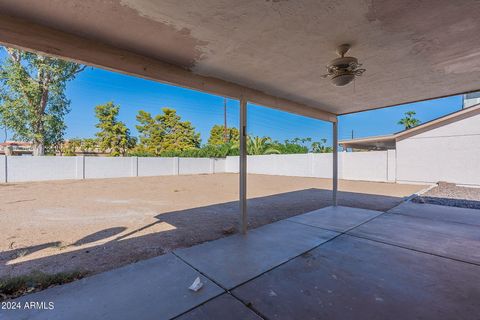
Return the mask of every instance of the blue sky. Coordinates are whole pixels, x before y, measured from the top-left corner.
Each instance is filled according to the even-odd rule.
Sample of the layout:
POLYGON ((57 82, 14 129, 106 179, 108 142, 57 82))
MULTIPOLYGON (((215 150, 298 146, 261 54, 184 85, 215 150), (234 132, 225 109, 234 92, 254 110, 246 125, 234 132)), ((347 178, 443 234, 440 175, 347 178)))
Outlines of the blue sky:
MULTIPOLYGON (((95 106, 110 101, 120 105, 120 119, 126 123, 134 135, 138 134, 135 128, 135 115, 142 109, 153 114, 160 113, 163 107, 175 108, 183 120, 190 120, 201 135, 203 142, 207 142, 210 128, 215 124, 223 124, 223 98, 212 95, 111 72, 95 68, 88 68, 73 81, 68 84, 67 95, 71 101, 71 111, 66 118, 67 129, 66 138, 80 138, 93 137, 96 132, 94 110, 95 106)), ((425 122, 460 109, 462 101, 461 95, 447 98, 416 103, 378 110, 343 116, 339 119, 339 139, 350 139, 352 129, 355 137, 361 137, 386 134, 396 132, 403 128, 397 123, 406 111, 413 110, 417 112, 417 118, 425 122)), ((314 140, 325 138, 331 143, 331 125, 328 123, 249 104, 248 113, 249 135, 268 136, 280 141, 297 137, 310 137, 314 140)), ((238 101, 228 99, 227 104, 228 126, 238 126, 238 101)), ((3 132, 0 136, 3 141, 3 132)))

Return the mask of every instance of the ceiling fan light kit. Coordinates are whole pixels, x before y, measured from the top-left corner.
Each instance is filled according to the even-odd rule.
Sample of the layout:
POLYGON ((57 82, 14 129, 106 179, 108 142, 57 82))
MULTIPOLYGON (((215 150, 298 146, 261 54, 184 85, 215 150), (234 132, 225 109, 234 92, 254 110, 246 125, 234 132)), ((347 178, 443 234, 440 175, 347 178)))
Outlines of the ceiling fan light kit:
POLYGON ((329 78, 331 82, 334 86, 345 86, 353 81, 357 76, 361 76, 366 70, 360 67, 363 65, 359 63, 357 58, 353 57, 344 57, 350 48, 350 44, 343 44, 337 48, 337 53, 340 57, 333 60, 326 66, 327 72, 323 77, 325 78, 329 78))

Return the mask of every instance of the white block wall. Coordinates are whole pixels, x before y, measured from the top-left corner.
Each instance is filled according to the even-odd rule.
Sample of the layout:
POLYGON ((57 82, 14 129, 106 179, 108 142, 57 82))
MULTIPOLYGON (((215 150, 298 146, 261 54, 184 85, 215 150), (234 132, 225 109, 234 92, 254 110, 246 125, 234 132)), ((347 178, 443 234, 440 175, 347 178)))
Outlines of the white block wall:
POLYGON ((7 157, 3 155, 1 156, 0 157, 0 183, 4 183, 7 182, 7 174, 6 165, 7 157))
POLYGON ((178 158, 175 157, 173 158, 138 157, 138 176, 153 176, 174 175, 178 175, 178 158))
POLYGON ((136 157, 85 157, 85 179, 96 178, 106 178, 129 177, 136 176, 136 171, 135 167, 137 159, 136 157))
POLYGON ((207 158, 179 158, 179 174, 209 174, 214 173, 214 164, 213 159, 207 158))
POLYGON ((222 173, 226 172, 226 159, 220 158, 211 159, 213 160, 213 164, 214 172, 212 173, 222 173))
MULTIPOLYGON (((328 178, 332 178, 333 174, 333 158, 331 154, 309 154, 310 159, 311 163, 310 163, 312 175, 314 177, 328 178)), ((339 178, 342 179, 342 171, 343 163, 341 153, 339 153, 338 166, 339 178)))
MULTIPOLYGON (((370 152, 339 153, 339 179, 410 183, 433 183, 444 181, 465 185, 480 186, 480 132, 477 134, 453 137, 439 135, 421 136, 417 139, 407 139, 397 143, 397 150, 370 152)), ((0 183, 11 182, 74 179, 109 178, 193 174, 208 174, 228 172, 238 173, 239 157, 228 157, 224 159, 202 158, 190 158, 84 157, 10 157, 0 156, 0 183)), ((279 155, 247 156, 247 169, 249 173, 275 175, 332 178, 332 154, 295 154, 291 155, 279 155)))
MULTIPOLYGON (((8 182, 37 181, 69 179, 77 179, 77 157, 58 157, 54 156, 36 157, 20 157, 13 156, 11 157, 6 157, 6 174, 8 182)), ((5 176, 5 165, 3 167, 3 176, 5 176)))
MULTIPOLYGON (((332 171, 333 158, 331 153, 323 154, 304 154, 247 156, 247 170, 249 173, 277 175, 329 178, 333 177, 332 171)), ((388 162, 387 151, 380 151, 376 152, 361 152, 349 153, 343 152, 339 153, 338 165, 339 179, 376 181, 388 181, 388 162)), ((233 172, 238 173, 238 157, 227 157, 226 172, 233 172)))

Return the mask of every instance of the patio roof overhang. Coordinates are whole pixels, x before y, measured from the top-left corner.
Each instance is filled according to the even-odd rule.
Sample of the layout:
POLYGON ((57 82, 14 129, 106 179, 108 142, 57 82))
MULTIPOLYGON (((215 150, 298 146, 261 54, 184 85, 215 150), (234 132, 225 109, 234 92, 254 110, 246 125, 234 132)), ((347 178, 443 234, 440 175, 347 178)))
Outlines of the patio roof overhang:
POLYGON ((380 1, 362 1, 334 0, 326 2, 310 1, 239 1, 228 0, 188 1, 165 0, 54 1, 17 0, 0 2, 0 42, 7 45, 24 48, 67 58, 100 67, 237 99, 242 95, 253 103, 328 121, 335 121, 338 115, 478 90, 480 75, 480 3, 474 0, 380 1), (334 51, 336 46, 346 42, 352 44, 351 54, 358 58, 367 71, 353 86, 335 88, 320 76, 325 73, 325 65, 336 56, 334 51))

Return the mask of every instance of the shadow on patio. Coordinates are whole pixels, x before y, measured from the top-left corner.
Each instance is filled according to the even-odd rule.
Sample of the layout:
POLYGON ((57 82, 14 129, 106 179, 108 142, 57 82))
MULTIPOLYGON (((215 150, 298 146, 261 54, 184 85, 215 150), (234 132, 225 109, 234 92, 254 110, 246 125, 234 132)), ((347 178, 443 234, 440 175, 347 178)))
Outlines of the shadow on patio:
MULTIPOLYGON (((237 231, 239 215, 238 201, 217 204, 164 213, 156 216, 157 221, 135 229, 127 229, 123 226, 113 226, 86 236, 69 245, 64 245, 59 241, 12 249, 0 253, 0 276, 13 276, 38 271, 49 273, 78 270, 96 273, 163 254, 177 248, 190 246, 223 237, 237 231), (40 257, 34 254, 46 249, 55 249, 54 253, 40 257)), ((249 228, 254 228, 330 205, 331 201, 331 191, 314 188, 249 199, 249 228)), ((403 198, 387 196, 347 192, 339 192, 339 201, 340 205, 385 211, 401 202, 403 198)))

